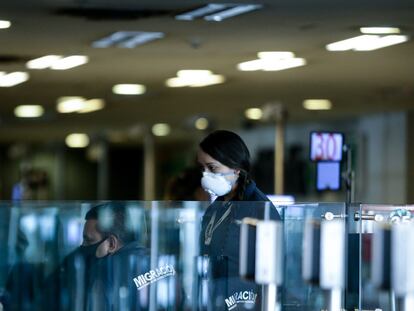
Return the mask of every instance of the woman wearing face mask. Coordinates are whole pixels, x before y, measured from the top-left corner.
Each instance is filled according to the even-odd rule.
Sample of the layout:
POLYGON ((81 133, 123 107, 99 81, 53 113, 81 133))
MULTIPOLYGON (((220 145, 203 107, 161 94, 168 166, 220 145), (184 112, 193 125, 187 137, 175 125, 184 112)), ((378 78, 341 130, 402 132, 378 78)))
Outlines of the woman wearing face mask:
MULTIPOLYGON (((230 307, 235 310, 260 310, 260 288, 253 282, 248 282, 239 278, 239 254, 240 224, 243 218, 248 217, 259 219, 264 219, 266 209, 270 219, 280 220, 279 214, 264 193, 259 190, 250 176, 250 155, 248 149, 242 139, 235 133, 223 130, 219 130, 210 134, 199 144, 198 161, 203 170, 202 185, 205 190, 217 198, 208 208, 203 217, 200 238, 200 245, 201 255, 208 259, 210 284, 209 289, 209 300, 213 310, 226 310, 230 307)), ((254 248, 248 250, 250 258, 254 258, 254 248)))

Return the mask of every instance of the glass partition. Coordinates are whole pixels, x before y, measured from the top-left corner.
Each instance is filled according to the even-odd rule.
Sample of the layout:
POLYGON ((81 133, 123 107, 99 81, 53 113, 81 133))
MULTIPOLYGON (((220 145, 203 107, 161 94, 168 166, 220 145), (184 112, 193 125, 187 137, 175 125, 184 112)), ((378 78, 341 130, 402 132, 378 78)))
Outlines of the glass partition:
POLYGON ((413 251, 414 245, 412 216, 414 211, 414 206, 383 205, 363 204, 353 215, 355 221, 359 223, 358 227, 361 235, 361 252, 360 256, 361 264, 361 275, 360 297, 362 309, 388 311, 413 310, 414 278, 411 267, 411 261, 414 255, 413 251))
POLYGON ((268 202, 205 202, 130 201, 126 202, 88 202, 0 203, 0 310, 120 310, 275 310, 405 310, 414 310, 414 277, 409 260, 414 257, 414 230, 411 225, 412 206, 357 205, 347 206, 343 203, 324 203, 298 204, 274 207, 268 202), (281 242, 273 235, 281 233, 281 242), (256 238, 264 243, 256 244, 256 238), (278 304, 271 306, 272 301, 278 304))
POLYGON ((341 203, 316 204, 299 204, 287 206, 284 210, 285 263, 284 274, 283 310, 338 310, 344 308, 344 277, 343 279, 345 261, 343 261, 345 249, 345 204, 341 203))

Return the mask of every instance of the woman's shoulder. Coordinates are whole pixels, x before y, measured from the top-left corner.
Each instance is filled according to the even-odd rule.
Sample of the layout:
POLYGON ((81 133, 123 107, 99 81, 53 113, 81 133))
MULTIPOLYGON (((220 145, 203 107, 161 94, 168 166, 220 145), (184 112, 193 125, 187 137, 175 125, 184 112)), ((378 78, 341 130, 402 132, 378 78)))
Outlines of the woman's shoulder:
POLYGON ((259 189, 254 181, 251 181, 246 187, 244 196, 243 200, 246 201, 270 201, 268 197, 259 189))

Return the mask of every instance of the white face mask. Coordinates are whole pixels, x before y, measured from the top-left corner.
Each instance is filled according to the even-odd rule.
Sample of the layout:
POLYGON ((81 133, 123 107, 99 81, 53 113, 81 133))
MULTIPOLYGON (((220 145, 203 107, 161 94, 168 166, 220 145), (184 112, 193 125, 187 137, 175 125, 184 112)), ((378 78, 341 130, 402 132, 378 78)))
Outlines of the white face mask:
POLYGON ((234 175, 236 174, 234 172, 225 174, 217 173, 216 174, 209 172, 203 172, 203 176, 201 180, 201 184, 204 190, 205 190, 212 195, 217 196, 222 196, 228 194, 231 190, 234 183, 226 179, 225 176, 234 175))

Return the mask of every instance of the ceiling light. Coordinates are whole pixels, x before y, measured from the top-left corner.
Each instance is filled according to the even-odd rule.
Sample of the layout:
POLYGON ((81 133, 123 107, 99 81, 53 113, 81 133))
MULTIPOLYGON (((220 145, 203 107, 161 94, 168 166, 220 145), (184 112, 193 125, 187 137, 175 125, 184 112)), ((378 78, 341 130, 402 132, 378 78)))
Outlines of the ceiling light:
POLYGON ((268 58, 275 59, 281 59, 294 58, 295 56, 296 55, 292 52, 286 51, 265 51, 261 52, 257 52, 259 53, 257 54, 259 58, 268 59, 268 58))
POLYGON ((386 36, 380 37, 374 42, 369 42, 360 46, 355 47, 354 50, 357 51, 370 51, 402 43, 408 41, 408 37, 404 35, 388 35, 386 36))
POLYGON ((369 51, 401 43, 408 41, 408 37, 403 35, 388 35, 384 36, 374 35, 362 35, 348 39, 343 40, 329 44, 325 47, 329 51, 346 51, 350 50, 359 51, 369 51))
POLYGON ((330 100, 326 99, 308 99, 303 102, 303 107, 308 110, 329 110, 332 108, 332 104, 330 100))
POLYGON ((100 110, 104 108, 105 104, 104 100, 102 99, 92 99, 85 101, 83 104, 84 108, 81 108, 83 109, 76 111, 79 113, 88 113, 100 110))
POLYGON ((205 20, 210 21, 216 21, 218 22, 223 20, 229 18, 239 15, 262 8, 262 5, 254 4, 248 4, 244 5, 240 4, 242 5, 237 5, 233 7, 223 11, 210 15, 204 17, 205 20))
POLYGON ((54 70, 65 70, 73 68, 84 64, 88 62, 88 57, 83 55, 73 55, 71 56, 65 57, 55 62, 50 68, 54 70))
POLYGON ((6 29, 10 27, 11 26, 11 22, 6 20, 0 20, 0 29, 6 29))
POLYGON ((45 69, 49 68, 55 70, 65 70, 73 68, 84 64, 88 62, 88 57, 83 55, 74 55, 65 57, 58 55, 47 55, 45 56, 31 60, 26 63, 26 67, 30 69, 45 69))
POLYGON ((295 57, 294 53, 290 52, 282 52, 277 51, 273 52, 258 52, 258 59, 240 63, 237 66, 238 69, 242 71, 255 71, 259 70, 268 71, 276 71, 283 70, 306 65, 306 60, 303 58, 299 58, 295 57))
POLYGON ((60 97, 58 100, 57 107, 57 111, 61 113, 70 113, 80 111, 86 108, 86 106, 85 102, 86 102, 85 98, 76 96, 68 96, 64 97, 60 97))
POLYGON ((146 92, 146 88, 144 85, 138 84, 116 84, 118 85, 114 85, 112 89, 113 93, 121 95, 141 95, 145 93, 146 92))
POLYGON ((396 27, 361 27, 360 29, 361 33, 366 34, 398 34, 400 33, 400 29, 396 27))
POLYGON ((30 69, 45 69, 50 67, 56 62, 62 58, 62 56, 56 55, 48 55, 42 57, 31 60, 26 63, 26 67, 30 69))
POLYGON ((180 20, 185 20, 190 21, 203 16, 225 9, 229 5, 224 4, 210 3, 212 4, 207 4, 207 5, 197 9, 184 13, 175 16, 175 19, 180 20))
POLYGON ((199 18, 203 18, 207 21, 219 21, 245 13, 262 8, 262 5, 254 4, 228 4, 214 3, 210 3, 205 6, 198 8, 194 10, 177 15, 174 17, 178 20, 183 20, 190 21, 199 18))
POLYGON ((198 118, 195 122, 195 125, 196 129, 200 130, 204 130, 208 128, 209 124, 209 123, 208 119, 204 117, 202 117, 198 118))
POLYGON ((165 123, 159 123, 154 125, 153 125, 152 129, 152 133, 156 136, 165 136, 169 135, 169 134, 171 130, 169 125, 165 123))
POLYGON ((44 109, 42 106, 38 105, 20 105, 15 108, 14 111, 15 116, 21 118, 34 118, 42 116, 44 113, 44 109))
POLYGON ((81 133, 74 133, 69 135, 68 135, 65 140, 66 145, 71 148, 84 148, 88 146, 89 144, 89 139, 88 135, 81 133))
POLYGON ((166 85, 169 87, 202 87, 217 84, 223 83, 225 80, 224 76, 220 75, 213 74, 210 70, 181 70, 177 72, 177 77, 171 78, 166 81, 166 85))
POLYGON ((245 115, 248 119, 255 120, 260 120, 262 118, 263 114, 263 113, 262 109, 258 108, 250 108, 245 111, 245 115))
POLYGON ((224 76, 220 75, 211 75, 204 78, 200 78, 198 81, 194 81, 188 86, 191 87, 203 87, 212 85, 219 84, 223 83, 225 80, 224 76))
POLYGON ((29 78, 29 74, 25 72, 12 72, 7 74, 4 72, 0 72, 0 87, 11 87, 24 82, 28 80, 29 78))
POLYGON ((114 33, 107 37, 105 37, 92 43, 92 46, 96 48, 107 48, 111 46, 117 46, 123 48, 133 48, 139 45, 141 45, 154 40, 163 38, 165 35, 161 32, 154 32, 132 31, 119 31, 114 33))

